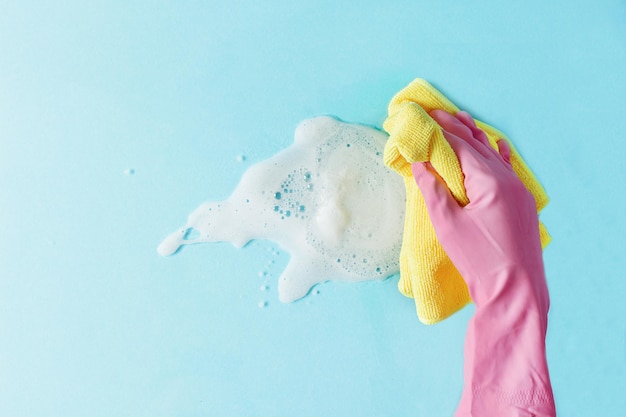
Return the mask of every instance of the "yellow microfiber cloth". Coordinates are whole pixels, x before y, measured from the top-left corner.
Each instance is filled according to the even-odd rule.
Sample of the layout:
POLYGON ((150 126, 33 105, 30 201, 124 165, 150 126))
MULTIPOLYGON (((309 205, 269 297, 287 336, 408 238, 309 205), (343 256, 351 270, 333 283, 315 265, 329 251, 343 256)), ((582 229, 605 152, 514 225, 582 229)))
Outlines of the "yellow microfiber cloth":
MULTIPOLYGON (((404 179, 406 190, 406 215, 400 259, 400 279, 398 285, 400 292, 406 296, 414 298, 419 319, 426 324, 434 324, 450 316, 471 301, 467 286, 439 243, 429 218, 423 198, 412 175, 411 163, 429 161, 446 183, 452 194, 461 205, 466 205, 469 201, 465 193, 463 173, 456 155, 444 137, 441 128, 429 115, 433 109, 442 109, 454 115, 460 110, 441 93, 423 79, 416 79, 394 96, 389 105, 387 118, 383 126, 390 136, 386 145, 384 155, 385 164, 399 173, 404 179)), ((538 213, 547 205, 548 198, 543 188, 511 144, 511 162, 515 172, 535 199, 538 213)), ((510 144, 509 140, 495 128, 476 120, 477 126, 485 132, 492 146, 497 149, 496 140, 504 139, 510 144)), ((549 243, 550 237, 544 225, 540 223, 540 235, 543 248, 549 243)))

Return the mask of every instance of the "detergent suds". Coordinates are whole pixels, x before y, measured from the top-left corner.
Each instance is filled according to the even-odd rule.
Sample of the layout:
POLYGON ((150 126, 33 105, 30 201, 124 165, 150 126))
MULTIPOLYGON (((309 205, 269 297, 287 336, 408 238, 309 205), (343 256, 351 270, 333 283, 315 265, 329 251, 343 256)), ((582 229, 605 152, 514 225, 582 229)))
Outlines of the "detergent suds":
POLYGON ((382 279, 397 272, 404 220, 405 194, 402 178, 385 167, 382 161, 382 154, 387 135, 381 131, 362 125, 346 123, 331 117, 324 116, 303 121, 296 130, 293 144, 269 159, 251 166, 243 175, 232 195, 225 201, 204 203, 190 214, 185 225, 165 239, 158 247, 158 253, 164 256, 173 254, 183 245, 206 242, 229 241, 236 247, 242 247, 252 239, 266 239, 275 242, 290 255, 290 261, 277 281, 280 301, 291 302, 305 296, 314 285, 329 280, 358 281, 382 279))

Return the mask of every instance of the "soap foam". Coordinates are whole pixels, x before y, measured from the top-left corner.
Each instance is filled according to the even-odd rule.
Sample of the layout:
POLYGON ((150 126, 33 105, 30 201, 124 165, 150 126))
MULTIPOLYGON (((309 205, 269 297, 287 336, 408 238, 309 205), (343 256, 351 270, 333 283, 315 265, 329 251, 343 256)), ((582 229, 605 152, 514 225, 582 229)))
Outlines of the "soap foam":
POLYGON ((280 301, 290 302, 305 296, 315 284, 332 279, 350 281, 359 281, 385 278, 397 272, 404 218, 405 190, 401 178, 386 168, 382 162, 382 154, 387 135, 381 131, 361 125, 345 123, 331 117, 324 116, 303 121, 296 130, 294 144, 267 160, 252 166, 244 173, 240 182, 230 197, 225 201, 204 203, 189 215, 186 225, 165 239, 158 247, 158 253, 164 256, 173 254, 183 245, 204 242, 228 241, 237 247, 242 247, 252 239, 266 239, 276 242, 291 255, 290 261, 279 279, 278 288, 280 301))

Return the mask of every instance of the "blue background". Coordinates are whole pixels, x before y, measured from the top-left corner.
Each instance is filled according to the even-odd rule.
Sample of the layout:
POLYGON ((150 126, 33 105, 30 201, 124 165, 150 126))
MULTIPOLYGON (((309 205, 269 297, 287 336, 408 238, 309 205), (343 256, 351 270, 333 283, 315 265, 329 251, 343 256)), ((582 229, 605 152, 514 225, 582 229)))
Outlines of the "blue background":
POLYGON ((474 310, 471 306, 441 324, 425 327, 416 319, 413 302, 396 292, 397 278, 360 284, 328 283, 315 287, 320 292, 288 306, 277 302, 276 281, 289 256, 268 242, 256 242, 240 251, 227 244, 196 245, 168 259, 157 256, 156 247, 200 202, 226 198, 246 168, 290 145, 297 122, 321 114, 333 114, 349 121, 381 126, 390 97, 417 76, 428 79, 462 108, 507 133, 547 189, 552 201, 541 216, 554 238, 544 255, 552 300, 547 348, 559 415, 564 416, 626 416, 626 280, 624 275, 626 114, 626 3, 622 1, 385 1, 226 1, 4 1, 0 3, 0 416, 452 416, 462 389, 462 350, 466 323, 474 310))

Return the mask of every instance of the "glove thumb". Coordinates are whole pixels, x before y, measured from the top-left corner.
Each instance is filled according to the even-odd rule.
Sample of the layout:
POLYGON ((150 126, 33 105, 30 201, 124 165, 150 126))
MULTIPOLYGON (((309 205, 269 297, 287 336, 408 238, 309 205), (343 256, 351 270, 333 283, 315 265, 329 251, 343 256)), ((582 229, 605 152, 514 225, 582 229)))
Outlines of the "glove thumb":
POLYGON ((444 181, 436 172, 428 162, 416 162, 412 164, 412 170, 413 176, 423 196, 431 221, 436 230, 438 225, 443 225, 452 221, 456 215, 455 212, 461 208, 447 187, 444 181))

